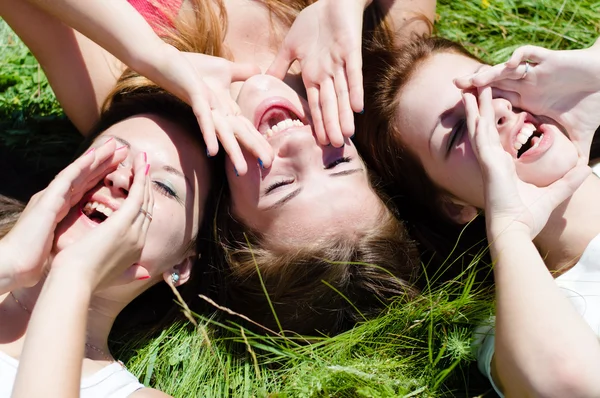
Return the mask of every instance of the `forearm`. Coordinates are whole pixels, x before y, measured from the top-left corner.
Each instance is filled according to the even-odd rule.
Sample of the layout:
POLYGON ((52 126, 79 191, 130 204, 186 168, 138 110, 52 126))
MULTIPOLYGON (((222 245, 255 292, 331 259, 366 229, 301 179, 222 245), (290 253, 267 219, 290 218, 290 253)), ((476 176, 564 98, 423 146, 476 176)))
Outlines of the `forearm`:
POLYGON ((172 60, 175 50, 162 41, 138 12, 125 0, 115 0, 111 1, 97 0, 84 1, 76 0, 29 0, 64 23, 80 32, 109 52, 123 63, 162 86, 181 98, 185 99, 186 93, 178 87, 178 84, 172 84, 167 70, 172 60))
POLYGON ((82 361, 84 356, 86 323, 91 294, 91 290, 77 278, 75 273, 64 272, 59 269, 50 272, 39 297, 29 323, 12 397, 79 397, 82 361))
POLYGON ((405 37, 415 32, 422 34, 427 34, 431 33, 431 28, 435 20, 436 0, 374 0, 385 15, 389 16, 393 24, 394 31, 398 34, 399 38, 405 37))
POLYGON ((46 12, 25 0, 0 0, 0 15, 20 37, 40 63, 57 98, 65 112, 81 133, 85 133, 95 124, 99 117, 102 104, 124 69, 123 65, 110 54, 91 41, 46 12))
POLYGON ((16 281, 15 282, 14 271, 11 262, 10 257, 7 251, 6 243, 2 240, 0 240, 0 295, 4 294, 15 289, 16 281))
POLYGON ((533 244, 526 230, 508 230, 500 234, 493 234, 490 245, 492 257, 495 261, 494 271, 496 286, 497 312, 496 325, 496 346, 494 363, 499 380, 507 395, 522 396, 530 395, 541 396, 595 396, 599 394, 596 376, 600 370, 600 347, 597 337, 557 286, 533 244))

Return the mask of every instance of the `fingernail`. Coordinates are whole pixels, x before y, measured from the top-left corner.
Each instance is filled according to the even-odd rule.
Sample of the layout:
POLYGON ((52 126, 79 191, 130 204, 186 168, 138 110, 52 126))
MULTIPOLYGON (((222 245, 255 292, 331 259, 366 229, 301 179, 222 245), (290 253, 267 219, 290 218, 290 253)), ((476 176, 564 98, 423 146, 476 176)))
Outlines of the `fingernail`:
POLYGON ((358 113, 363 114, 364 114, 364 108, 358 113))
POLYGON ((150 164, 147 164, 146 167, 145 171, 145 175, 148 175, 150 166, 150 164))
POLYGON ((96 148, 94 147, 93 147, 89 149, 88 150, 85 154, 86 155, 90 154, 94 152, 96 148))
POLYGON ((262 160, 259 158, 258 159, 258 163, 261 168, 264 169, 264 165, 262 160))
POLYGON ((234 171, 236 176, 239 177, 239 174, 236 168, 234 166, 234 171))
POLYGON ((206 153, 207 157, 209 157, 210 159, 211 155, 208 149, 206 149, 206 153))
POLYGON ((350 140, 353 140, 355 138, 355 134, 353 134, 350 138, 350 140))
POLYGON ((118 151, 128 147, 127 145, 123 145, 117 148, 116 149, 115 151, 118 151))
POLYGON ((143 152, 144 162, 147 163, 147 153, 145 152, 143 152))
POLYGON ((145 275, 147 276, 143 276, 136 279, 138 280, 146 280, 150 278, 150 275, 145 275))
POLYGON ((110 137, 107 141, 106 140, 104 144, 106 144, 110 142, 114 139, 114 137, 110 137))

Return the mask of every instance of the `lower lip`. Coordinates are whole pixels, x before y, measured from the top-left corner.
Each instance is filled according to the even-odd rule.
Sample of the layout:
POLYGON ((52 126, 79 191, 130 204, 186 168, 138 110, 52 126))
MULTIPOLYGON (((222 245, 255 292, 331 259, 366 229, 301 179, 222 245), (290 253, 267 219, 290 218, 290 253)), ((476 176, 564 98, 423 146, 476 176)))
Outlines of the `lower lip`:
POLYGON ((538 159, 552 146, 554 139, 554 132, 550 129, 548 125, 543 124, 536 129, 544 135, 536 148, 529 150, 522 155, 518 160, 526 163, 534 161, 538 159))

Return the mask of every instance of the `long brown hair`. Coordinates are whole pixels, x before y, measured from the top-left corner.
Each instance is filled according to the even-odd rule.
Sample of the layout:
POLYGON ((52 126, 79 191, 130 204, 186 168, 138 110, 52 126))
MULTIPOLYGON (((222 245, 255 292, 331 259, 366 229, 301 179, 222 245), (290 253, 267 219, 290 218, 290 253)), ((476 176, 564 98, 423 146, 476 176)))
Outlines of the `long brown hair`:
POLYGON ((299 247, 276 247, 268 242, 258 231, 253 230, 231 214, 229 195, 226 190, 220 203, 215 222, 215 232, 224 261, 224 304, 232 310, 243 314, 265 327, 276 331, 280 328, 302 334, 322 333, 332 335, 340 332, 365 319, 375 316, 382 311, 392 298, 411 299, 419 292, 415 284, 419 274, 420 266, 418 253, 403 224, 395 215, 394 208, 384 195, 380 193, 380 213, 376 225, 358 232, 358 237, 333 237, 322 243, 299 247))
MULTIPOLYGON (((482 217, 478 218, 466 228, 453 222, 443 210, 443 203, 448 193, 431 181, 417 155, 402 139, 402 126, 399 122, 398 105, 402 90, 422 63, 434 54, 441 52, 451 52, 478 60, 459 44, 440 37, 413 37, 403 45, 395 47, 379 40, 373 40, 366 46, 363 54, 366 104, 365 113, 356 117, 357 128, 356 145, 369 166, 379 174, 384 182, 385 189, 398 206, 401 216, 408 222, 415 237, 421 245, 422 251, 432 256, 436 265, 449 264, 459 258, 469 264, 472 258, 462 256, 463 252, 478 255, 485 246, 485 231, 482 217)), ((447 276, 455 276, 452 269, 447 276)))

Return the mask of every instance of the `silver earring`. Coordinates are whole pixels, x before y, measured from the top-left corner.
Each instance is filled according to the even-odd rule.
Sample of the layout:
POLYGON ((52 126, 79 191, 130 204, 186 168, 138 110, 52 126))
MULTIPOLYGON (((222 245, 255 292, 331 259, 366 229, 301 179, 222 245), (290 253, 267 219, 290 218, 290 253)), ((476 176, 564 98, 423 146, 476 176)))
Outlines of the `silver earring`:
POLYGON ((180 277, 179 273, 175 271, 171 275, 171 281, 174 286, 178 281, 179 281, 180 277))

